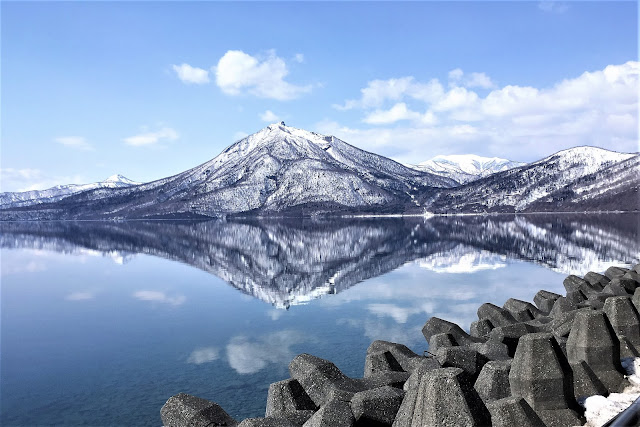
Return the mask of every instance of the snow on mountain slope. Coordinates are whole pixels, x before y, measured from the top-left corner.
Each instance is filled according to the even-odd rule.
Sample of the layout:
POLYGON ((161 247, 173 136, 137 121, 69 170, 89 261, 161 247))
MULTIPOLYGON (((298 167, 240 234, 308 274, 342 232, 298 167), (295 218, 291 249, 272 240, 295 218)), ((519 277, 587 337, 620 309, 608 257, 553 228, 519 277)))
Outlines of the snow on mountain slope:
POLYGON ((505 159, 494 157, 491 158, 470 154, 464 155, 441 155, 415 165, 405 165, 414 169, 450 178, 462 184, 499 172, 525 165, 525 163, 517 162, 505 159))
MULTIPOLYGON (((456 188, 444 190, 430 199, 422 201, 431 212, 500 212, 533 210, 534 206, 541 210, 568 210, 568 205, 562 205, 564 196, 573 198, 573 187, 577 186, 580 180, 588 179, 590 175, 599 174, 599 179, 594 181, 590 187, 582 185, 582 202, 571 205, 576 209, 581 210, 591 204, 597 204, 606 188, 617 182, 618 187, 622 186, 632 191, 629 186, 637 185, 640 180, 637 167, 633 165, 639 154, 629 153, 619 153, 595 147, 576 147, 561 151, 534 163, 497 173, 456 188), (551 205, 540 207, 544 203, 551 203, 554 196, 559 198, 551 205), (627 167, 614 168, 617 164, 623 166, 623 162, 630 162, 627 167)), ((620 203, 619 209, 637 209, 637 206, 624 206, 620 203)))
POLYGON ((74 194, 90 190, 101 188, 120 188, 138 185, 141 184, 118 174, 109 177, 103 181, 86 184, 74 184, 60 185, 43 190, 36 190, 21 192, 8 192, 0 193, 0 205, 2 208, 26 206, 30 205, 54 202, 74 194))
POLYGON ((397 210, 411 204, 412 199, 422 192, 435 187, 450 187, 457 184, 453 180, 408 168, 390 159, 358 149, 332 136, 327 136, 287 126, 282 122, 267 127, 234 143, 212 160, 177 175, 131 188, 111 189, 102 188, 67 199, 60 206, 49 206, 48 216, 55 217, 62 215, 68 218, 117 218, 180 215, 199 215, 216 216, 246 212, 274 213, 299 209, 322 211, 347 209, 359 211, 397 210))

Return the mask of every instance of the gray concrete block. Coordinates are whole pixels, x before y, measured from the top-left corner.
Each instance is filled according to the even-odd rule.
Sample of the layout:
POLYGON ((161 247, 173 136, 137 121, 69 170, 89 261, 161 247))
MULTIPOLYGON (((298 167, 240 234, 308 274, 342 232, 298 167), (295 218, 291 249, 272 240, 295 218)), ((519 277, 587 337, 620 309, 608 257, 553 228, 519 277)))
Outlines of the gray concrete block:
POLYGON ((521 338, 515 353, 509 377, 510 387, 512 396, 522 396, 534 410, 545 409, 561 409, 568 408, 570 403, 574 401, 572 383, 570 376, 570 368, 564 355, 560 349, 556 340, 552 334, 548 333, 527 334, 521 338))
POLYGON ((376 353, 380 351, 387 351, 391 353, 398 363, 402 366, 403 370, 407 371, 411 360, 412 359, 419 356, 407 347, 405 345, 381 340, 373 341, 367 350, 367 354, 372 353, 376 353))
POLYGON ((452 367, 461 369, 468 375, 475 378, 478 374, 487 360, 476 351, 470 348, 464 347, 440 347, 435 354, 437 360, 443 368, 452 367))
POLYGON ((567 342, 567 357, 570 363, 574 364, 584 361, 593 371, 609 392, 618 392, 623 378, 618 369, 621 369, 620 363, 619 346, 612 327, 602 311, 581 311, 576 314, 573 326, 567 342))
POLYGON ((368 352, 365 359, 364 374, 365 378, 377 372, 386 371, 404 371, 401 365, 390 351, 386 351, 373 352, 368 352))
MULTIPOLYGON (((605 303, 603 310, 611 324, 616 334, 625 336, 634 349, 640 349, 640 315, 632 302, 631 297, 621 296, 608 298, 605 303)), ((621 351, 620 357, 636 357, 629 348, 629 354, 625 354, 621 351)))
POLYGON ((294 379, 289 379, 273 383, 269 386, 266 407, 266 417, 280 413, 302 410, 317 410, 318 408, 304 390, 298 381, 294 379))
POLYGON ((589 308, 582 308, 577 310, 571 311, 565 313, 561 313, 552 320, 551 325, 551 331, 558 337, 568 337, 569 334, 573 325, 574 320, 577 313, 583 311, 593 311, 589 308))
POLYGON ((509 379, 509 373, 511 369, 511 359, 504 361, 490 361, 485 364, 475 382, 474 387, 481 399, 486 403, 496 400, 502 399, 511 395, 509 379))
POLYGON ((589 367, 585 361, 571 363, 573 378, 574 395, 578 399, 596 395, 603 395, 605 396, 609 394, 607 389, 590 367, 589 367))
POLYGON ((526 322, 537 318, 544 315, 542 311, 532 304, 521 300, 510 298, 505 303, 502 307, 506 310, 519 322, 526 322))
POLYGON ((601 289, 611 280, 605 276, 598 273, 592 272, 588 272, 584 277, 584 279, 597 289, 601 289))
POLYGON ((304 423, 303 427, 353 427, 355 423, 355 419, 351 410, 349 403, 338 399, 334 399, 329 401, 318 410, 308 421, 304 423))
POLYGON ((577 309, 577 303, 564 297, 559 297, 555 302, 549 314, 550 317, 555 318, 559 316, 560 314, 569 312, 577 309))
POLYGON ((610 285, 620 285, 629 295, 633 295, 635 291, 640 285, 640 283, 635 280, 631 279, 623 278, 613 278, 609 284, 610 285))
POLYGON ((356 421, 357 425, 384 425, 391 426, 401 405, 404 395, 404 391, 388 386, 386 386, 356 393, 350 403, 351 409, 356 421))
POLYGON ((506 326, 517 322, 511 313, 504 309, 493 304, 489 303, 484 303, 479 307, 477 311, 477 315, 480 320, 485 319, 490 321, 495 327, 506 326))
POLYGON ((520 338, 526 334, 538 332, 537 328, 525 323, 517 323, 506 326, 494 328, 491 332, 489 336, 491 340, 503 343, 508 347, 508 356, 513 357, 520 338))
MULTIPOLYGON (((410 427, 412 422, 413 415, 417 401, 419 386, 423 376, 427 372, 434 370, 431 365, 423 364, 415 369, 404 385, 403 389, 405 394, 393 424, 394 427, 410 427)), ((432 359, 437 365, 439 370, 439 364, 432 357, 432 359)))
POLYGON ((452 347, 458 345, 454 338, 451 334, 445 333, 437 333, 432 336, 429 341, 429 353, 435 354, 439 348, 444 347, 452 347))
POLYGON ((485 405, 471 385, 465 373, 460 368, 444 368, 426 372, 420 383, 412 420, 411 427, 437 426, 485 426, 490 424, 490 416, 485 405))
POLYGON ((487 407, 491 415, 491 426, 496 427, 546 427, 542 420, 531 407, 523 397, 516 397, 509 397, 487 403, 487 407))
POLYGON ((187 426, 192 427, 235 426, 239 423, 229 415, 216 403, 184 393, 180 393, 168 399, 161 409, 161 418, 164 426, 178 427, 187 426))
POLYGON ((537 307, 544 313, 549 313, 551 310, 556 300, 562 296, 552 292, 541 290, 534 296, 534 302, 537 307))
POLYGON ((621 277, 625 274, 631 270, 625 268, 613 266, 611 267, 610 267, 605 271, 604 275, 610 279, 615 279, 613 278, 621 277))
POLYGON ((537 413, 542 420, 545 426, 550 427, 580 426, 584 424, 584 419, 577 414, 574 410, 568 409, 561 409, 559 410, 545 410, 537 411, 537 413))
POLYGON ((637 272, 633 270, 628 271, 630 272, 624 273, 626 274, 621 277, 624 279, 628 279, 633 280, 639 283, 640 283, 640 273, 637 272))
POLYGON ((502 342, 498 339, 489 339, 483 343, 473 343, 470 347, 488 360, 506 360, 511 358, 509 354, 509 349, 507 345, 502 342))
POLYGON ((473 321, 470 326, 470 335, 474 337, 481 338, 486 338, 490 332, 494 327, 494 326, 490 321, 486 319, 481 320, 473 321))
POLYGON ((615 280, 611 282, 606 285, 603 290, 603 293, 610 294, 614 296, 629 296, 630 294, 622 285, 618 280, 619 279, 613 279, 615 280))
MULTIPOLYGON (((271 416, 263 418, 248 418, 242 421, 237 427, 298 427, 302 426, 304 421, 300 423, 291 420, 283 415, 278 415, 276 416, 271 416)), ((308 411, 312 414, 314 412, 308 411)))
POLYGON ((424 336, 428 343, 432 336, 439 333, 447 333, 453 336, 459 346, 465 346, 475 342, 479 342, 483 340, 469 335, 461 328, 457 324, 440 319, 436 317, 431 317, 425 324, 422 329, 423 336, 424 336))

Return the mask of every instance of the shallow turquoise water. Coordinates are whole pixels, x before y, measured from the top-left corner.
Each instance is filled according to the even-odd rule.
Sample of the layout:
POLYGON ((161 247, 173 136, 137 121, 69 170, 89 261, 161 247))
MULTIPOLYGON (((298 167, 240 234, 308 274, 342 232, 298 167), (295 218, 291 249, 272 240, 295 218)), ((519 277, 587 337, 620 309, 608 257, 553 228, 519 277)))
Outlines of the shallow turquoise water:
POLYGON ((1 296, 1 425, 160 425, 159 409, 169 396, 183 391, 215 401, 235 417, 263 416, 268 384, 288 377, 287 363, 297 354, 305 352, 329 359, 350 376, 362 376, 366 349, 373 339, 383 339, 404 343, 418 353, 428 349, 420 328, 433 315, 457 322, 467 330, 478 306, 487 301, 501 305, 510 297, 531 301, 539 288, 563 293, 562 280, 567 274, 601 270, 610 264, 638 262, 638 215, 558 216, 514 217, 349 220, 325 222, 248 222, 0 223, 2 281, 1 296))

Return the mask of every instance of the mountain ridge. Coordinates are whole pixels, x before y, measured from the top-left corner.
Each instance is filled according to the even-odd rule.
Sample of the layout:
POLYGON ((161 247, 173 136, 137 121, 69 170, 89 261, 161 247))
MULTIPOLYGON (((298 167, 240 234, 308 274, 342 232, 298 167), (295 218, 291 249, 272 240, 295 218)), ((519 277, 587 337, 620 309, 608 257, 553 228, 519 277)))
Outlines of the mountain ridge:
MULTIPOLYGON (((604 206, 610 210, 638 210, 637 196, 639 183, 638 154, 616 152, 595 147, 577 147, 560 151, 535 162, 498 172, 461 184, 451 178, 413 169, 385 157, 359 149, 337 138, 287 126, 280 121, 233 143, 212 159, 179 174, 143 184, 88 190, 37 206, 1 207, 1 220, 53 219, 190 218, 236 216, 306 216, 310 215, 529 212, 539 209, 543 211, 590 210, 604 206)), ((470 160, 477 156, 464 156, 470 160)))
POLYGON ((408 163, 407 166, 411 168, 450 178, 462 184, 476 180, 494 173, 525 165, 526 163, 495 157, 486 157, 473 154, 457 154, 455 155, 439 155, 420 163, 413 165, 408 163))
POLYGON ((114 174, 102 181, 84 184, 63 184, 41 190, 35 190, 0 193, 0 206, 4 208, 9 207, 19 207, 34 204, 51 203, 80 192, 92 190, 100 188, 118 188, 132 186, 141 184, 142 183, 131 180, 120 174, 114 174))

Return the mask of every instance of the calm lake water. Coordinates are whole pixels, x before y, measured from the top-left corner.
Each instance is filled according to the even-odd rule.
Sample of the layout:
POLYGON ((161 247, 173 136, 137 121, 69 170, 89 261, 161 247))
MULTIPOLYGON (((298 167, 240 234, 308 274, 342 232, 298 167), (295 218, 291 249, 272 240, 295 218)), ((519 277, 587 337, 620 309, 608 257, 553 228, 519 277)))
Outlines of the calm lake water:
POLYGON ((562 279, 568 274, 603 270, 610 265, 637 263, 640 256, 639 214, 602 215, 545 215, 312 221, 92 222, 0 223, 2 289, 1 298, 0 420, 2 425, 161 425, 159 410, 168 397, 182 391, 217 402, 237 419, 264 415, 268 384, 290 377, 286 366, 294 356, 304 351, 332 361, 349 376, 362 376, 365 352, 372 340, 381 339, 404 343, 418 353, 428 348, 420 329, 431 315, 454 321, 467 330, 479 305, 486 301, 501 305, 510 297, 531 301, 539 289, 563 293, 562 279))

